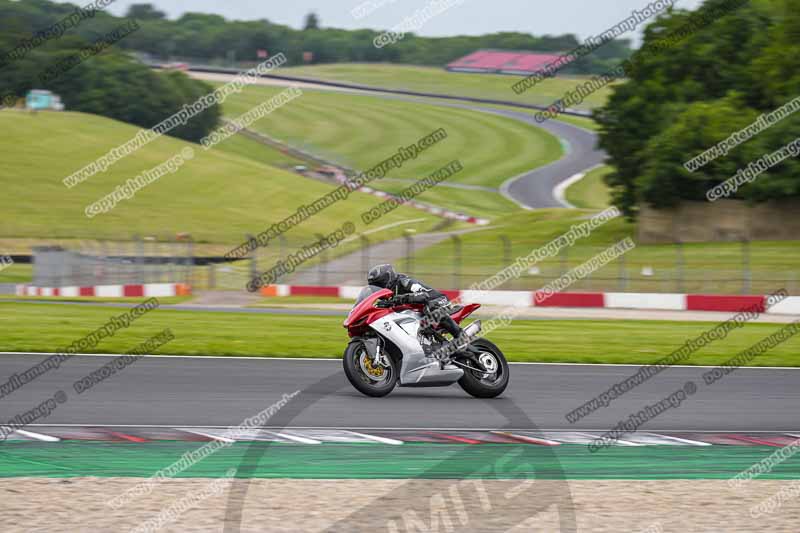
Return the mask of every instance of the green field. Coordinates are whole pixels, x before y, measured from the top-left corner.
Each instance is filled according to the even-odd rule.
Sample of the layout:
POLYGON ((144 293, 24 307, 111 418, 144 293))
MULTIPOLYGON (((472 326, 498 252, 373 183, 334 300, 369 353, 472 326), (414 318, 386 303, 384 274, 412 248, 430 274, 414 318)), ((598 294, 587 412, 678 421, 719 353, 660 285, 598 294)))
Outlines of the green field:
MULTIPOLYGON (((449 72, 441 68, 403 65, 339 63, 281 69, 281 74, 309 78, 353 83, 378 87, 510 101, 524 104, 549 105, 587 78, 577 77, 558 77, 545 80, 533 88, 518 96, 510 87, 523 77, 519 76, 492 74, 476 74, 449 72)), ((580 108, 589 109, 602 105, 610 93, 609 88, 604 88, 588 97, 580 108)))
MULTIPOLYGON (((301 177, 221 149, 206 151, 194 144, 195 157, 173 174, 168 174, 138 192, 133 199, 120 202, 113 210, 90 219, 85 216, 84 208, 140 172, 161 164, 189 144, 164 135, 70 190, 62 184, 62 179, 111 149, 135 137, 138 128, 94 115, 67 112, 34 114, 6 111, 0 113, 0 152, 5 155, 0 171, 0 188, 5 198, 14 199, 3 206, 4 215, 0 220, 0 238, 81 239, 129 239, 135 234, 170 238, 179 232, 189 232, 197 243, 240 243, 246 233, 257 233, 294 212, 298 205, 312 202, 332 190, 333 186, 301 177)), ((333 230, 332 220, 338 225, 350 219, 356 224, 356 232, 363 226, 357 214, 377 204, 377 198, 355 192, 346 202, 338 202, 288 232, 286 236, 298 242, 308 242, 317 233, 327 233, 333 230)), ((380 219, 383 224, 422 218, 411 226, 422 232, 441 223, 440 219, 411 208, 402 207, 380 219)), ((374 241, 400 235, 403 227, 371 235, 374 241)))
MULTIPOLYGON (((204 355, 309 357, 321 358, 340 357, 348 340, 340 317, 309 315, 298 321, 296 316, 236 313, 196 312, 159 309, 150 312, 129 328, 103 341, 93 350, 98 353, 118 353, 126 351, 168 327, 173 331, 175 339, 160 349, 158 353, 204 355)), ((488 337, 502 348, 509 360, 522 361, 643 364, 653 362, 677 349, 687 340, 701 334, 715 324, 698 322, 571 320, 518 320, 509 327, 495 330, 488 337)), ((73 306, 0 302, 0 346, 6 351, 53 352, 103 325, 110 317, 122 313, 123 309, 89 305, 73 306)), ((719 364, 782 327, 778 324, 750 324, 730 333, 726 339, 708 344, 694 354, 685 364, 704 365, 719 364)), ((800 339, 794 338, 752 361, 752 366, 800 366, 800 339)))
POLYGON ((235 135, 216 145, 216 148, 224 152, 242 157, 266 165, 286 169, 290 169, 296 165, 305 165, 306 163, 287 154, 275 148, 241 135, 235 135))
POLYGON ((589 118, 580 117, 564 115, 559 115, 558 121, 564 122, 592 131, 598 131, 600 127, 598 123, 593 120, 589 118))
POLYGON ((32 279, 33 265, 31 264, 22 264, 16 263, 0 270, 0 283, 27 283, 32 279))
POLYGON ((603 181, 603 177, 611 172, 611 168, 606 166, 601 166, 590 171, 579 181, 568 187, 565 193, 566 199, 575 207, 587 209, 604 209, 610 206, 610 199, 609 188, 603 181))
MULTIPOLYGON (((541 129, 512 119, 465 110, 383 99, 375 97, 304 90, 303 95, 254 124, 251 128, 344 165, 364 170, 370 168, 393 153, 398 147, 413 144, 420 138, 439 128, 445 128, 448 137, 419 155, 416 160, 407 162, 399 169, 392 169, 388 177, 419 179, 455 159, 460 160, 465 169, 450 178, 449 182, 497 188, 507 179, 525 171, 542 166, 560 158, 564 152, 558 139, 541 129)), ((481 199, 471 192, 436 188, 419 196, 421 200, 482 216, 491 216, 519 209, 498 193, 481 193, 481 199)), ((275 87, 254 86, 230 97, 224 105, 225 116, 233 117, 248 111, 283 90, 275 87)), ((387 184, 377 180, 370 185, 392 192, 401 189, 403 185, 387 184)))

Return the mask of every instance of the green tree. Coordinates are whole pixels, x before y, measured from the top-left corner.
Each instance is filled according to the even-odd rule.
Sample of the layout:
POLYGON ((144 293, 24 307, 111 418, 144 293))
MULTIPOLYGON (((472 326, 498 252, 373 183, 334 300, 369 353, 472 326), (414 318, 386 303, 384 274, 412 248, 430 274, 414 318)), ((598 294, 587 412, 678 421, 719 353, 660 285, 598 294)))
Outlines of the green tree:
POLYGON ((141 20, 162 20, 166 18, 166 14, 163 12, 156 9, 153 5, 148 3, 149 4, 132 4, 127 11, 126 17, 141 20))
POLYGON ((305 16, 304 26, 304 30, 315 30, 319 29, 319 20, 317 15, 313 11, 305 16))
MULTIPOLYGON (((798 40, 792 42, 791 17, 783 16, 791 0, 707 0, 697 11, 676 10, 646 26, 642 47, 630 59, 627 82, 616 85, 606 105, 594 113, 600 127, 600 145, 609 155, 609 162, 616 170, 605 178, 612 189, 612 200, 630 217, 635 216, 640 201, 659 206, 673 205, 680 200, 704 200, 707 187, 725 180, 735 173, 737 164, 746 164, 746 157, 760 157, 751 151, 758 143, 748 142, 742 149, 691 174, 682 167, 684 162, 711 147, 763 112, 772 110, 789 92, 798 69, 798 40), (771 52, 774 58, 764 60, 771 52)), ((737 193, 743 198, 753 199, 755 188, 746 187, 737 193)))
MULTIPOLYGON (((128 9, 127 16, 143 21, 140 30, 115 45, 119 49, 146 53, 158 58, 189 57, 210 63, 233 60, 253 61, 257 49, 267 49, 272 54, 283 52, 293 64, 302 62, 302 53, 309 50, 315 52, 315 62, 389 62, 440 66, 478 49, 489 48, 550 52, 556 53, 574 48, 580 43, 574 35, 538 36, 517 32, 502 32, 480 36, 463 36, 428 38, 409 33, 399 43, 379 49, 372 45, 377 30, 345 30, 320 27, 318 15, 310 12, 305 20, 305 29, 299 30, 265 20, 230 21, 218 15, 188 12, 175 20, 170 20, 150 3, 136 3, 128 9)), ((45 0, 27 0, 23 2, 0 0, 0 35, 19 35, 20 40, 70 14, 74 7, 45 0)), ((631 52, 628 41, 620 40, 606 45, 595 53, 565 68, 564 73, 600 73, 614 62, 626 58, 631 52)), ((66 33, 90 41, 120 25, 121 20, 106 11, 98 11, 93 18, 82 21, 77 27, 69 29, 66 33)))

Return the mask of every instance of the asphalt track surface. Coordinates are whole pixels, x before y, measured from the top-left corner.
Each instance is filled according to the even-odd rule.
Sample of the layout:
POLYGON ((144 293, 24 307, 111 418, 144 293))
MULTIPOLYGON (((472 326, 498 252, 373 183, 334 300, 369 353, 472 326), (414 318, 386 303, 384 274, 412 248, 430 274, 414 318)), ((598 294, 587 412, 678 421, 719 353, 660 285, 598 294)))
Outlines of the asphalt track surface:
MULTIPOLYGON (((320 85, 309 82, 297 83, 269 78, 260 78, 259 84, 284 86, 297 85, 303 88, 367 95, 381 98, 463 109, 476 112, 494 114, 520 121, 543 129, 560 139, 565 148, 566 152, 562 158, 545 166, 525 172, 506 181, 500 189, 503 194, 522 206, 533 209, 540 208, 567 207, 555 196, 554 190, 557 185, 575 175, 586 171, 604 162, 605 153, 596 147, 598 137, 594 132, 552 119, 539 124, 534 118, 535 110, 517 111, 464 103, 453 103, 452 100, 438 101, 430 97, 424 99, 413 97, 386 93, 377 88, 366 90, 362 89, 356 90, 320 85)), ((193 72, 192 75, 199 78, 223 81, 234 79, 235 75, 209 74, 193 72)))
MULTIPOLYGON (((507 413, 519 408, 531 422, 520 429, 604 431, 615 426, 618 422, 673 393, 691 379, 698 389, 677 408, 667 410, 638 429, 649 431, 778 431, 797 432, 800 427, 800 369, 741 368, 712 385, 705 385, 701 375, 710 369, 701 367, 670 367, 601 409, 572 424, 565 419, 565 414, 638 370, 636 366, 536 364, 512 364, 510 386, 499 399, 481 400, 470 397, 456 385, 446 388, 398 388, 386 398, 374 399, 360 395, 346 380, 339 360, 309 360, 162 356, 142 358, 78 396, 72 384, 108 362, 112 356, 76 356, 0 399, 0 420, 5 421, 36 406, 62 389, 69 398, 39 424, 218 426, 234 426, 299 389, 300 393, 291 403, 305 404, 285 419, 276 419, 280 427, 420 428, 483 429, 510 428, 507 413)), ((4 354, 0 356, 0 376, 4 383, 11 375, 25 370, 47 357, 41 354, 4 354)))
POLYGON ((561 159, 537 169, 526 172, 505 182, 501 188, 502 192, 518 203, 530 208, 566 207, 554 194, 555 187, 576 174, 584 172, 604 162, 606 156, 604 152, 596 148, 597 134, 566 123, 556 121, 536 122, 531 113, 475 107, 472 110, 496 114, 521 121, 542 128, 562 140, 566 145, 566 153, 561 159))

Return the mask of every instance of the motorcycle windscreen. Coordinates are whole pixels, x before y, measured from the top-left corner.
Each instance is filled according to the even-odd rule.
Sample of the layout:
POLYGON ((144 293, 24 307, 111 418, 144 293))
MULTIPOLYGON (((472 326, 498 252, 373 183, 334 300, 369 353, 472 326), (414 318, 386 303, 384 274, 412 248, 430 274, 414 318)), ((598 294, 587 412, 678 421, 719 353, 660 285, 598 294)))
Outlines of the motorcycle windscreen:
POLYGON ((384 289, 380 287, 376 286, 368 285, 361 289, 359 293, 353 306, 354 308, 360 303, 371 295, 384 289))

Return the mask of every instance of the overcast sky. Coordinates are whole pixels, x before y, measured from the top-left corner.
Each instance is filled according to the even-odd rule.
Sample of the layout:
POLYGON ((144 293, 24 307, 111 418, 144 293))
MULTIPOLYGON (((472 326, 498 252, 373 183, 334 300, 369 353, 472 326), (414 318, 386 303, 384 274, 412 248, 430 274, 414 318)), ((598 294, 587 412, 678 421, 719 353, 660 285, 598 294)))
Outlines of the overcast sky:
MULTIPOLYGON (((629 16, 634 9, 642 9, 653 0, 487 0, 446 0, 456 5, 426 22, 416 33, 427 36, 477 35, 502 31, 517 31, 536 35, 574 33, 582 39, 599 34, 629 16)), ((394 26, 417 10, 429 4, 432 0, 228 0, 149 0, 173 19, 188 11, 220 14, 229 19, 250 20, 263 18, 300 29, 305 15, 311 11, 318 13, 322 27, 388 29, 394 26), (363 18, 356 20, 350 11, 366 1, 382 5, 363 18)), ((147 0, 118 0, 108 9, 119 16, 125 13, 129 5, 136 3, 147 3, 147 0)), ((675 7, 695 9, 703 0, 676 0, 675 7)), ((641 27, 630 37, 636 38, 641 27)))

